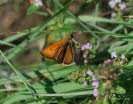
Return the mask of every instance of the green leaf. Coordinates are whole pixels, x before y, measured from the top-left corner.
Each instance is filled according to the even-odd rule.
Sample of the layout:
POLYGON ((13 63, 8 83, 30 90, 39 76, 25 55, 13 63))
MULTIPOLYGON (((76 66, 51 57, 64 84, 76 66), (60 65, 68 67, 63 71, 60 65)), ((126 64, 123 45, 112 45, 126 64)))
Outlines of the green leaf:
POLYGON ((105 100, 104 98, 103 103, 104 104, 109 104, 106 98, 105 100))
POLYGON ((102 83, 101 87, 99 89, 100 93, 103 94, 105 93, 108 86, 107 83, 102 83))
POLYGON ((31 5, 28 9, 27 11, 27 15, 30 15, 36 12, 37 11, 39 7, 35 5, 31 5))
POLYGON ((118 86, 114 92, 117 94, 125 94, 126 92, 126 90, 122 87, 118 86))
POLYGON ((122 53, 126 52, 129 47, 132 47, 132 44, 128 44, 126 45, 114 47, 109 48, 108 51, 110 53, 114 51, 116 51, 118 53, 122 53))
POLYGON ((133 58, 126 66, 126 67, 133 66, 133 58))

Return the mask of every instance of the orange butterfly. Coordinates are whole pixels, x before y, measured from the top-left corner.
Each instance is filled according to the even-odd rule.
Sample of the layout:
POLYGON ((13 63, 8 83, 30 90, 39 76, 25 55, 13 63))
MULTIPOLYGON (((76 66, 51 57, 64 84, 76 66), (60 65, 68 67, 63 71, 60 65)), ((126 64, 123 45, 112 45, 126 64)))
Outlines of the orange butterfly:
POLYGON ((41 51, 41 55, 45 58, 52 59, 58 63, 60 64, 62 63, 67 64, 71 64, 73 60, 73 55, 74 57, 73 52, 73 45, 72 47, 73 43, 73 35, 72 33, 66 36, 66 37, 61 40, 58 41, 49 46, 43 50, 41 51))

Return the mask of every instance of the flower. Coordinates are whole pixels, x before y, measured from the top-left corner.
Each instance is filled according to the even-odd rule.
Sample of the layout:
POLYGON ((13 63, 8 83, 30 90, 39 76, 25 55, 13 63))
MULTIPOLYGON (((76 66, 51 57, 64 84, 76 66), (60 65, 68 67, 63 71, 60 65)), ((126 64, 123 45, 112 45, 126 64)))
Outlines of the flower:
POLYGON ((34 0, 34 5, 39 6, 43 6, 43 4, 41 0, 34 0))
MULTIPOLYGON (((110 0, 109 5, 111 8, 115 8, 117 4, 119 6, 121 10, 125 9, 126 8, 126 4, 125 3, 121 3, 121 0, 110 0)), ((112 15, 113 15, 113 14, 112 13, 112 15)))
POLYGON ((121 0, 114 0, 115 3, 118 4, 116 3, 121 3, 121 0))
POLYGON ((81 49, 82 50, 87 50, 93 47, 89 44, 91 43, 87 43, 87 44, 82 46, 81 49))
MULTIPOLYGON (((11 73, 10 76, 8 71, 3 71, 1 72, 4 76, 8 76, 11 77, 15 75, 15 73, 11 73)), ((5 85, 4 83, 5 88, 10 89, 12 89, 12 87, 10 83, 6 83, 5 85)))
POLYGON ((94 86, 96 88, 100 87, 99 86, 99 82, 98 81, 94 81, 92 84, 92 86, 94 86))
POLYGON ((116 4, 113 0, 112 0, 109 2, 109 6, 112 8, 115 8, 116 4))
POLYGON ((111 59, 106 60, 108 61, 109 64, 111 61, 111 59))
POLYGON ((125 55, 121 55, 120 57, 121 59, 125 59, 125 55))
POLYGON ((99 93, 97 89, 95 89, 93 90, 93 94, 96 98, 97 97, 99 93))
POLYGON ((85 64, 88 63, 88 60, 85 59, 84 62, 85 64))
POLYGON ((89 44, 91 43, 87 43, 85 46, 86 49, 89 49, 93 47, 89 44))
POLYGON ((93 77, 92 80, 92 86, 95 86, 93 87, 98 88, 99 87, 99 83, 97 79, 95 78, 97 77, 93 77))
POLYGON ((12 89, 11 85, 12 84, 8 83, 4 85, 7 89, 12 89))
POLYGON ((86 81, 82 84, 85 86, 87 86, 88 85, 86 81))
POLYGON ((81 50, 85 50, 84 44, 81 48, 81 50))
POLYGON ((116 14, 114 11, 111 15, 111 18, 113 18, 117 15, 116 14))
POLYGON ((86 74, 91 75, 93 75, 93 72, 89 71, 88 70, 86 74))
POLYGON ((92 81, 97 81, 96 77, 94 77, 93 76, 92 81))
POLYGON ((120 3, 122 4, 119 4, 120 9, 122 10, 126 8, 126 4, 124 3, 120 3))
POLYGON ((116 52, 112 52, 111 54, 111 58, 113 58, 117 57, 116 52))
POLYGON ((83 54, 83 57, 86 58, 88 56, 85 54, 83 54))
POLYGON ((85 51, 83 53, 84 63, 87 64, 88 62, 87 58, 88 52, 89 49, 93 47, 89 44, 91 43, 87 43, 87 44, 81 46, 81 50, 85 51))

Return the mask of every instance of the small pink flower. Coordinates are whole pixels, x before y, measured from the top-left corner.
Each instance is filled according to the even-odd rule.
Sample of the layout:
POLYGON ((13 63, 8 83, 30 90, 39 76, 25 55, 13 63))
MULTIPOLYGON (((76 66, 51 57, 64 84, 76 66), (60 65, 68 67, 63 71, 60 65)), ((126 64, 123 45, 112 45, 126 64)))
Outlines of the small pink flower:
POLYGON ((97 97, 99 93, 97 89, 94 89, 93 94, 96 98, 97 97))
POLYGON ((121 0, 114 0, 115 3, 121 3, 121 0))
POLYGON ((7 89, 12 89, 11 85, 12 84, 8 83, 4 85, 7 89))
POLYGON ((85 54, 83 54, 83 57, 86 58, 88 56, 85 54))
POLYGON ((81 48, 81 50, 85 50, 85 46, 84 44, 81 48))
POLYGON ((84 62, 85 64, 88 63, 88 60, 85 59, 84 62))
POLYGON ((93 72, 89 71, 88 70, 86 74, 91 75, 93 75, 93 72))
POLYGON ((39 6, 43 6, 43 4, 41 0, 34 0, 34 5, 39 6))
POLYGON ((86 81, 82 84, 85 86, 87 86, 88 85, 86 81))
POLYGON ((86 49, 87 50, 93 47, 89 44, 91 43, 87 43, 87 44, 82 46, 81 49, 81 50, 85 50, 86 49))
POLYGON ((89 44, 91 43, 87 43, 85 46, 86 49, 89 49, 93 47, 89 44))
POLYGON ((125 59, 125 55, 121 55, 120 57, 121 59, 125 59))
POLYGON ((117 15, 116 14, 114 11, 111 15, 111 18, 113 18, 117 15))
POLYGON ((94 77, 93 76, 92 81, 97 81, 96 77, 94 77))
POLYGON ((111 54, 111 58, 113 58, 117 57, 116 52, 112 52, 111 54))
POLYGON ((99 86, 99 82, 98 81, 94 81, 92 84, 92 86, 94 86, 96 88, 100 87, 99 86))
POLYGON ((111 61, 111 59, 106 60, 108 61, 109 64, 111 61))
POLYGON ((119 4, 120 9, 122 10, 126 8, 126 4, 124 3, 120 3, 122 4, 119 4))
POLYGON ((112 8, 115 8, 116 4, 113 0, 112 0, 109 2, 109 6, 112 8))

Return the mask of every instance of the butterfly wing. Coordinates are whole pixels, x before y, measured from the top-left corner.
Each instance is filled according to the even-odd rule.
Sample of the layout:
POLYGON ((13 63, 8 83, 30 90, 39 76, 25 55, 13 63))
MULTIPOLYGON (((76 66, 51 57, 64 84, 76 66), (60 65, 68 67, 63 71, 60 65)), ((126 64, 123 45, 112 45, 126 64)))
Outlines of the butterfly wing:
POLYGON ((63 62, 65 64, 71 64, 73 60, 73 56, 72 43, 70 42, 66 49, 66 50, 63 62))
POLYGON ((67 43, 63 44, 58 50, 55 54, 53 58, 56 62, 60 64, 63 63, 63 62, 65 55, 68 44, 68 41, 67 43))
POLYGON ((56 55, 59 50, 61 47, 62 46, 65 44, 67 43, 65 42, 67 42, 69 38, 67 37, 63 39, 56 42, 44 49, 44 50, 40 52, 43 57, 46 58, 51 59, 55 59, 55 57, 53 57, 58 55, 56 55))

